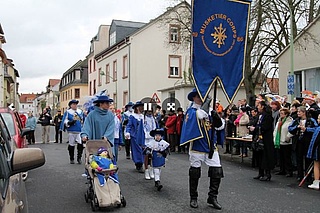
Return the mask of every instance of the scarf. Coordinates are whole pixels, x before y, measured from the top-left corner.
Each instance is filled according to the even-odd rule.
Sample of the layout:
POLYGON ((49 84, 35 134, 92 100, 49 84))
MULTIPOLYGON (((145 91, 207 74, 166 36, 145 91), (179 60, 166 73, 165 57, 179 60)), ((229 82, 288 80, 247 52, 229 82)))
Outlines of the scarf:
POLYGON ((275 148, 278 149, 280 148, 280 143, 281 131, 283 123, 285 123, 286 119, 288 118, 286 117, 282 120, 283 119, 279 119, 278 126, 275 139, 275 148))
POLYGON ((234 124, 238 126, 240 122, 240 120, 244 113, 240 113, 237 117, 235 121, 234 120, 234 124))

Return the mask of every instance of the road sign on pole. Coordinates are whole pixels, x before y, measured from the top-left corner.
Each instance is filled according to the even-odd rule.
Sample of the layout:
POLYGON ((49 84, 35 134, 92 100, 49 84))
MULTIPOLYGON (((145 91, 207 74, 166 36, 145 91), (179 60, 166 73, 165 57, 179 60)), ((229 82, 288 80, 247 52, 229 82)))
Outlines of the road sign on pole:
POLYGON ((154 93, 151 98, 152 99, 157 103, 161 103, 161 102, 157 94, 155 93, 154 93))
POLYGON ((288 93, 289 95, 293 95, 294 93, 294 75, 288 75, 287 80, 287 87, 288 93))

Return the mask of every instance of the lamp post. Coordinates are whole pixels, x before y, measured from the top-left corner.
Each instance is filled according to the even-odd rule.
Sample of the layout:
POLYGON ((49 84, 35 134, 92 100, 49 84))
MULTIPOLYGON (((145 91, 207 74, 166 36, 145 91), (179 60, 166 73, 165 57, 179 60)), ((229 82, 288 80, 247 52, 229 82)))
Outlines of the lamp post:
MULTIPOLYGON (((288 0, 288 5, 290 13, 290 23, 291 27, 290 32, 290 70, 289 74, 293 77, 291 77, 293 81, 293 86, 294 84, 294 44, 293 39, 294 41, 293 34, 293 24, 294 20, 293 15, 294 15, 293 10, 291 7, 289 1, 291 0, 288 0)), ((295 100, 294 99, 294 92, 295 88, 292 89, 291 97, 291 101, 295 100)))

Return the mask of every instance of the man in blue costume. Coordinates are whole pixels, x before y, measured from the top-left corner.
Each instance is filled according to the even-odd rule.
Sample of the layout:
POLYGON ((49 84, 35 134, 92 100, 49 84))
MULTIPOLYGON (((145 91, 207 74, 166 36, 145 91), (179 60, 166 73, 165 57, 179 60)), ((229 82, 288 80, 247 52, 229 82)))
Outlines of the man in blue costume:
POLYGON ((137 101, 133 106, 134 113, 129 117, 128 123, 126 127, 125 134, 125 139, 131 139, 131 146, 132 160, 134 161, 136 168, 138 172, 143 173, 143 164, 144 160, 142 146, 144 146, 144 140, 145 138, 143 126, 144 122, 144 116, 142 113, 144 109, 144 105, 141 101, 137 101))
POLYGON ((116 153, 114 151, 114 132, 115 126, 114 117, 115 115, 109 110, 110 103, 114 101, 107 96, 103 95, 98 97, 98 99, 93 102, 95 104, 94 109, 94 110, 89 113, 85 121, 80 135, 83 141, 92 140, 97 140, 104 139, 108 140, 111 144, 110 144, 113 148, 112 153, 116 153))
POLYGON ((198 207, 197 199, 198 195, 198 191, 197 191, 199 179, 201 175, 201 163, 203 162, 209 166, 208 176, 210 177, 210 183, 207 203, 212 205, 216 209, 222 209, 221 205, 217 202, 217 197, 221 179, 223 176, 223 172, 218 151, 216 146, 212 141, 212 133, 211 124, 218 128, 222 125, 221 119, 217 116, 216 111, 212 113, 213 117, 209 115, 209 110, 211 99, 209 98, 203 103, 198 94, 197 90, 193 89, 188 95, 188 100, 193 102, 192 104, 186 112, 181 135, 180 145, 182 146, 190 142, 189 159, 190 163, 189 176, 189 181, 190 205, 193 209, 198 207), (212 157, 208 154, 214 150, 212 157))
POLYGON ((83 122, 84 116, 82 110, 77 108, 77 104, 80 102, 76 100, 72 100, 68 102, 69 109, 64 113, 60 126, 60 130, 67 130, 68 134, 68 149, 70 160, 70 164, 74 164, 74 154, 76 144, 77 146, 77 160, 78 164, 81 164, 81 161, 83 149, 83 145, 80 136, 80 134, 83 122))
MULTIPOLYGON (((134 103, 130 101, 129 103, 125 105, 125 111, 122 116, 122 132, 125 132, 126 127, 128 123, 130 115, 132 115, 133 111, 132 105, 133 107, 134 103)), ((131 143, 129 138, 128 138, 124 140, 125 145, 126 159, 130 159, 130 149, 131 143)))

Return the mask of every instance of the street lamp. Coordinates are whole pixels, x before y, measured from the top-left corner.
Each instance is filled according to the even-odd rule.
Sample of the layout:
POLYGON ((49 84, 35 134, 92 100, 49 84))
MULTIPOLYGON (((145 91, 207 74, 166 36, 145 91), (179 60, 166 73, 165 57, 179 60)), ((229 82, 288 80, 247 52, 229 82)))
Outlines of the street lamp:
MULTIPOLYGON (((294 81, 294 44, 293 39, 294 41, 293 34, 293 24, 294 20, 293 15, 294 15, 293 10, 295 8, 291 8, 290 5, 289 0, 288 1, 288 5, 290 13, 290 23, 291 27, 290 32, 290 61, 291 67, 290 65, 290 70, 289 74, 293 77, 291 77, 293 81, 294 81)), ((292 89, 291 97, 291 101, 295 100, 294 99, 294 92, 295 88, 292 89)), ((294 82, 293 83, 294 86, 294 82)))

